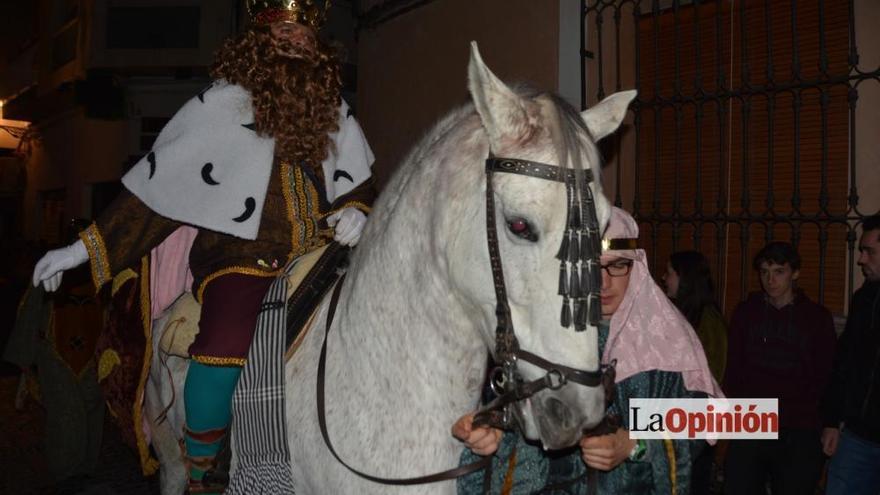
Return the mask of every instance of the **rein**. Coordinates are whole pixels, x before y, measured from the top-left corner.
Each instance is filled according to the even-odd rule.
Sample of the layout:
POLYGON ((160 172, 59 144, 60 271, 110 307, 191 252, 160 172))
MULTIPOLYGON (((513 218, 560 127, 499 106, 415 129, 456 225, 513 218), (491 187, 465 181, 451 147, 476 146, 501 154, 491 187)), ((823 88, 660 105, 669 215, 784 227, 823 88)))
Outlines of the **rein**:
POLYGON ((319 361, 317 376, 317 404, 319 424, 322 436, 326 445, 335 459, 353 473, 367 480, 383 484, 400 486, 421 484, 452 480, 457 478, 491 466, 492 456, 488 456, 473 463, 429 475, 409 478, 383 478, 367 474, 352 467, 339 457, 333 446, 329 436, 326 424, 325 395, 325 373, 327 342, 342 286, 344 274, 337 282, 332 295, 327 317, 326 330, 319 361))

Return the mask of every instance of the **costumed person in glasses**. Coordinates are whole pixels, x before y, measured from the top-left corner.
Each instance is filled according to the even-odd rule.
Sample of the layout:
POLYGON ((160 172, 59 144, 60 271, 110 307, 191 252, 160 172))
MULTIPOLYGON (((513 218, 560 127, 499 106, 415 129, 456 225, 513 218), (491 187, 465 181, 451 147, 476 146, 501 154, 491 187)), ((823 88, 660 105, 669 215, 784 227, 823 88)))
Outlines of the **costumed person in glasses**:
MULTIPOLYGON (((598 328, 598 342, 604 364, 616 361, 616 392, 605 414, 619 416, 621 427, 613 433, 596 436, 584 436, 575 448, 548 452, 528 442, 519 434, 486 427, 472 427, 473 414, 464 415, 453 427, 452 434, 467 446, 462 457, 462 464, 476 461, 480 456, 493 455, 491 493, 532 493, 547 489, 549 493, 589 494, 589 484, 595 484, 598 493, 617 494, 676 494, 689 492, 693 440, 634 440, 629 437, 629 400, 633 398, 668 398, 721 397, 721 392, 709 369, 699 340, 691 326, 650 277, 644 250, 637 248, 638 226, 629 213, 614 207, 603 241, 601 302, 602 320, 598 328)), ((461 494, 482 493, 485 473, 481 470, 460 479, 458 489, 461 494)))
POLYGON ((211 72, 214 82, 184 105, 160 133, 152 150, 123 177, 124 191, 71 246, 48 252, 36 265, 32 281, 51 291, 58 287, 62 273, 89 260, 95 287, 101 287, 123 268, 131 266, 181 226, 188 225, 198 228, 189 255, 193 294, 202 305, 198 334, 188 350, 192 360, 187 373, 184 398, 186 411, 185 456, 190 468, 190 494, 222 491, 223 487, 201 483, 205 472, 211 469, 231 419, 231 398, 245 362, 264 294, 289 262, 334 240, 348 246, 358 241, 375 194, 370 170, 374 157, 348 105, 340 98, 341 78, 336 52, 316 36, 329 6, 320 0, 247 1, 251 27, 226 41, 217 54, 211 72))

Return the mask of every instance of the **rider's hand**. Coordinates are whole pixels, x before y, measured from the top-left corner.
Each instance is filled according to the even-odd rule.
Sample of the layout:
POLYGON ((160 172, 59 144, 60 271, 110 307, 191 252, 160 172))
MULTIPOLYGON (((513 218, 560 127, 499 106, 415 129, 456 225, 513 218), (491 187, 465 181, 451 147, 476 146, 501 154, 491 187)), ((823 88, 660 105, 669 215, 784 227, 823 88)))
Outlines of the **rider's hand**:
POLYGON ((327 217, 327 221, 328 225, 335 228, 334 240, 343 245, 350 246, 354 246, 359 240, 362 231, 366 223, 366 215, 358 209, 351 207, 347 207, 327 217))
POLYGON ((470 413, 459 419, 452 427, 452 434, 461 441, 476 454, 485 456, 490 455, 496 452, 499 446, 503 432, 498 429, 485 426, 473 428, 474 413, 470 413))
POLYGON ((47 252, 36 264, 33 275, 33 284, 35 287, 42 282, 46 291, 51 292, 55 291, 60 285, 62 277, 63 271, 74 268, 85 262, 89 259, 88 253, 82 240, 79 240, 68 246, 47 252))
POLYGON ((588 466, 605 471, 609 471, 617 466, 627 459, 637 442, 629 437, 629 431, 624 428, 619 428, 617 432, 599 436, 589 437, 583 437, 579 443, 581 450, 583 462, 588 466))
POLYGON ((828 456, 833 456, 836 451, 839 441, 840 429, 836 428, 829 428, 827 427, 822 429, 821 440, 824 454, 828 456))

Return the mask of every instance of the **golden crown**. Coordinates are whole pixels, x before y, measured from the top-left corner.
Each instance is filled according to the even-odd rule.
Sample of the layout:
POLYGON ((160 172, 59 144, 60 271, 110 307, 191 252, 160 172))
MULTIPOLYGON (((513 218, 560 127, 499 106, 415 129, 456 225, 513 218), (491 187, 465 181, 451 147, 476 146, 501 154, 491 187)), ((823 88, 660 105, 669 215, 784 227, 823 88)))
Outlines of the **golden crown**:
POLYGON ((265 25, 280 21, 290 21, 309 26, 317 31, 323 25, 331 0, 246 0, 247 11, 253 23, 259 25, 265 25))

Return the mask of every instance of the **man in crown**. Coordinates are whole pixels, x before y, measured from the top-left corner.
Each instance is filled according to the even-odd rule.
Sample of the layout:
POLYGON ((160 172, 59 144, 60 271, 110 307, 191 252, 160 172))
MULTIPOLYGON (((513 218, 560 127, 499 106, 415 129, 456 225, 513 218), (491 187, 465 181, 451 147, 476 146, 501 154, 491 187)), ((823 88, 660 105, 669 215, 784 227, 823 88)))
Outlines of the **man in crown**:
POLYGON ((202 305, 199 332, 188 351, 192 359, 186 378, 184 399, 186 412, 185 453, 190 469, 190 493, 218 493, 223 487, 203 481, 204 473, 211 469, 231 419, 231 398, 247 356, 264 294, 288 263, 334 240, 344 245, 354 245, 360 237, 374 192, 370 169, 374 158, 361 130, 340 94, 339 63, 333 50, 316 36, 327 7, 311 0, 246 1, 253 25, 248 30, 226 41, 217 54, 210 74, 216 81, 182 107, 161 132, 152 150, 123 177, 124 190, 111 206, 68 247, 48 252, 36 265, 32 281, 51 291, 58 287, 63 272, 89 260, 95 285, 98 289, 120 271, 134 264, 179 228, 195 229, 188 259, 193 278, 192 291, 202 305))

